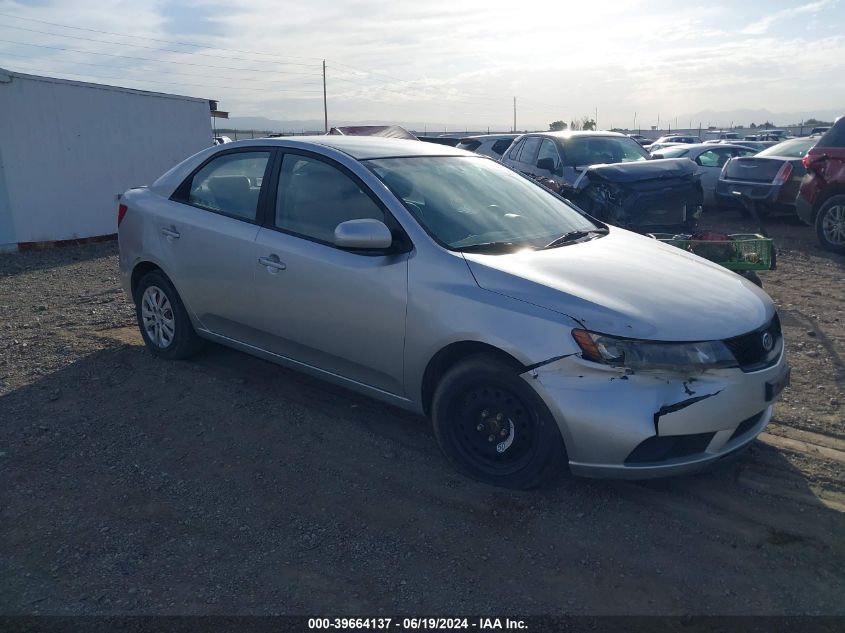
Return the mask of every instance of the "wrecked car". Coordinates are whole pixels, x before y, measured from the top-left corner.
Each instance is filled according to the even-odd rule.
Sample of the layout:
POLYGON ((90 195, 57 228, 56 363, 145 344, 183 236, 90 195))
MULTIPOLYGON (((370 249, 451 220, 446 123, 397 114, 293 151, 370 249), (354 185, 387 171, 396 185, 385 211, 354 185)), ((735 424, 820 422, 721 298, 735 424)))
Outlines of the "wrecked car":
MULTIPOLYGON (((770 421, 773 405, 789 378, 778 314, 768 295, 744 279, 690 253, 588 217, 556 194, 489 158, 452 148, 404 140, 329 135, 241 141, 202 151, 167 172, 147 188, 129 189, 118 202, 120 281, 135 306, 139 329, 149 352, 166 359, 188 358, 209 340, 285 365, 431 418, 438 445, 455 469, 487 484, 528 489, 567 469, 578 475, 631 478, 677 474, 699 469, 748 446, 770 421)), ((286 418, 278 419, 280 439, 290 434, 286 418)))
POLYGON ((688 232, 695 229, 702 211, 703 195, 698 166, 688 159, 655 159, 635 141, 622 134, 610 132, 571 131, 528 134, 517 139, 502 159, 504 164, 538 181, 569 200, 597 219, 639 232, 688 232))

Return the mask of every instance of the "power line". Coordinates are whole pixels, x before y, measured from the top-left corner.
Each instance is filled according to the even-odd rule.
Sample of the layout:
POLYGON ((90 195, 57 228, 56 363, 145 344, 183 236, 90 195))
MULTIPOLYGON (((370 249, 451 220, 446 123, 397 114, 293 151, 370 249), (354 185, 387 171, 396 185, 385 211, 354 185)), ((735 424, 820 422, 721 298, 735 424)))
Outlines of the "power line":
MULTIPOLYGON (((269 63, 268 60, 259 60, 235 57, 228 57, 198 52, 190 52, 171 49, 165 49, 158 47, 122 42, 109 41, 66 34, 48 32, 5 24, 1 24, 0 27, 14 29, 39 34, 85 41, 101 44, 108 44, 133 47, 162 52, 168 52, 183 55, 192 55, 208 57, 216 59, 263 63, 269 63)), ((313 67, 313 64, 301 62, 282 62, 286 65, 313 67)))
MULTIPOLYGON (((0 42, 11 44, 27 46, 61 51, 66 52, 74 52, 84 54, 89 54, 159 63, 166 63, 207 68, 227 70, 233 70, 243 72, 251 72, 266 73, 271 71, 264 71, 253 69, 192 63, 190 62, 156 59, 141 57, 121 55, 116 54, 82 50, 63 47, 58 47, 6 40, 0 38, 0 42)), ((272 71, 277 74, 308 76, 314 76, 319 77, 319 74, 288 71, 272 71)))
MULTIPOLYGON (((154 38, 129 34, 124 34, 101 30, 57 23, 31 18, 27 18, 7 13, 0 12, 0 16, 31 22, 39 23, 61 28, 65 28, 115 36, 132 38, 163 43, 200 48, 212 48, 208 46, 209 45, 154 38)), ((319 61, 321 58, 316 57, 296 56, 284 56, 263 52, 238 49, 233 49, 221 47, 213 47, 217 50, 222 50, 240 53, 269 56, 278 59, 286 58, 291 59, 306 59, 319 61)))
MULTIPOLYGON (((131 38, 174 45, 264 56, 275 59, 284 59, 321 60, 317 57, 295 56, 284 56, 265 52, 221 47, 121 33, 57 23, 0 12, 0 16, 61 28, 113 36, 123 38, 131 38)), ((112 57, 160 63, 180 64, 198 67, 249 72, 320 77, 320 73, 302 73, 276 70, 268 71, 251 68, 242 68, 166 60, 114 54, 4 40, 0 42, 84 54, 103 55, 112 57)), ((163 52, 196 55, 218 59, 263 63, 269 60, 261 60, 227 57, 206 53, 181 51, 134 44, 41 31, 6 24, 0 26, 50 36, 69 38, 101 44, 117 44, 163 52)), ((408 80, 380 71, 365 70, 342 62, 327 60, 332 64, 369 77, 369 80, 381 83, 378 89, 406 96, 409 91, 386 87, 397 81, 406 84, 418 83, 422 80, 408 80)), ((476 105, 497 106, 499 101, 490 101, 487 94, 475 93, 463 93, 468 96, 481 98, 486 101, 474 101, 457 98, 446 98, 450 102, 476 105)), ((356 84, 354 80, 333 76, 332 80, 356 84)), ((282 62, 287 65, 310 66, 306 63, 282 62)), ((558 109, 554 106, 533 102, 550 109, 558 109)), ((335 95, 342 98, 347 95, 335 95)))
MULTIPOLYGON (((55 59, 53 60, 46 60, 53 63, 57 62, 65 64, 90 66, 110 69, 115 70, 129 70, 135 72, 141 69, 105 64, 99 64, 91 62, 73 61, 61 59, 55 59)), ((157 74, 176 75, 191 77, 195 77, 195 74, 181 72, 170 70, 157 70, 153 71, 157 74)), ((11 56, 18 57, 33 62, 43 61, 25 55, 2 51, 0 54, 0 58, 4 56, 11 56)), ((226 79, 241 80, 241 77, 233 77, 215 74, 215 79, 226 79)), ((272 80, 258 80, 263 84, 275 84, 279 83, 272 80)), ((320 85, 321 82, 303 82, 298 85, 320 85)), ((254 83, 257 80, 249 80, 254 83)))
MULTIPOLYGON (((158 84, 164 85, 185 86, 205 88, 219 90, 246 90, 264 92, 268 92, 267 88, 234 87, 232 86, 219 86, 207 84, 198 84, 179 82, 170 82, 151 79, 135 79, 124 76, 97 75, 91 74, 77 73, 66 71, 47 71, 34 69, 30 69, 26 72, 42 74, 57 74, 70 75, 80 77, 87 77, 98 80, 105 79, 115 79, 123 81, 158 84)), ((322 93, 318 90, 309 90, 307 91, 295 91, 301 93, 322 93)), ((318 97, 305 97, 308 99, 315 99, 318 97)), ((272 89, 277 92, 285 90, 272 89)))
MULTIPOLYGON (((359 86, 361 89, 368 88, 378 90, 382 90, 395 93, 407 97, 412 97, 420 95, 404 89, 387 87, 386 85, 363 85, 354 80, 335 76, 331 80, 349 83, 359 86)), ((456 103, 463 103, 471 105, 494 106, 500 105, 500 102, 491 100, 485 101, 473 101, 457 98, 439 96, 434 98, 444 101, 456 103)), ((347 97, 348 93, 334 96, 347 97)), ((409 84, 414 82, 405 82, 409 84)))

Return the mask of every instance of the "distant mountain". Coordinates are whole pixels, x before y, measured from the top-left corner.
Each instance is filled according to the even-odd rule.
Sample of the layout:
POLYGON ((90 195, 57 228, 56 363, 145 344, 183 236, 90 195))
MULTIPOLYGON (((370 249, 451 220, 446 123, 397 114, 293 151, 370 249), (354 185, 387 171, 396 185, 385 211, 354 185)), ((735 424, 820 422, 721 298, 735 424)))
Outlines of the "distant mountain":
POLYGON ((702 126, 713 125, 719 127, 728 127, 732 122, 736 126, 748 126, 752 123, 760 124, 769 121, 779 126, 798 124, 809 118, 814 118, 820 120, 831 121, 845 113, 845 107, 837 109, 826 109, 811 111, 787 112, 776 113, 766 109, 739 109, 727 111, 720 111, 706 110, 677 117, 679 127, 685 127, 691 120, 693 127, 697 127, 700 122, 702 126))
MULTIPOLYGON (((322 119, 316 120, 292 120, 286 121, 270 119, 265 117, 232 117, 227 120, 221 119, 216 120, 218 129, 234 129, 242 131, 283 132, 323 131, 324 123, 322 119)), ((474 130, 467 130, 456 124, 440 123, 431 123, 408 121, 370 120, 358 121, 329 119, 329 126, 379 125, 392 124, 399 125, 409 130, 436 135, 447 133, 453 133, 458 136, 474 130)), ((505 124, 497 128, 491 127, 490 132, 496 132, 509 131, 509 127, 505 124)), ((482 130, 477 128, 474 133, 486 133, 486 127, 482 130)))
POLYGON ((323 120, 302 120, 280 121, 258 116, 252 117, 231 117, 227 120, 217 119, 217 128, 228 128, 247 131, 252 130, 266 132, 295 132, 323 130, 323 120))

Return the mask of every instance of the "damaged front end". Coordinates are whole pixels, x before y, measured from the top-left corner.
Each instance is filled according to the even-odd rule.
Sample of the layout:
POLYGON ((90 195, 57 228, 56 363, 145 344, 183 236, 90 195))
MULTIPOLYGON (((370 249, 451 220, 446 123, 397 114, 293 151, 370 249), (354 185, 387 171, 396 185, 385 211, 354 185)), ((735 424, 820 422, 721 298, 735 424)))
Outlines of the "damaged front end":
MULTIPOLYGON (((522 376, 539 393, 557 420, 566 444, 572 473, 595 477, 648 478, 692 472, 745 447, 761 432, 771 418, 773 404, 789 380, 789 369, 784 358, 782 340, 777 340, 760 356, 761 363, 732 354, 731 341, 681 344, 634 341, 598 335, 584 330, 573 330, 573 335, 582 351, 530 367, 522 376)), ((773 331, 771 325, 762 333, 773 331)))
POLYGON ((695 229, 702 211, 703 195, 700 179, 694 163, 687 159, 667 159, 587 167, 572 187, 564 187, 560 193, 593 217, 611 224, 639 232, 689 232, 695 229))

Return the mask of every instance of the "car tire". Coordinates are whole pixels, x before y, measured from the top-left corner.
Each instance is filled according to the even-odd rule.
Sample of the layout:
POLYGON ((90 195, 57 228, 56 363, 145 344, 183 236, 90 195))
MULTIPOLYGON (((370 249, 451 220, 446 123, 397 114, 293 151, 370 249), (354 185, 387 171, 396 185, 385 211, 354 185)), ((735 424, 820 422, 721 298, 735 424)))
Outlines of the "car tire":
POLYGON ((435 437, 446 458, 455 469, 473 479, 490 485, 522 490, 536 487, 562 471, 567 463, 566 450, 557 423, 540 397, 513 367, 491 356, 476 356, 464 361, 447 371, 437 386, 432 403, 432 418, 435 437))
POLYGON ((816 216, 815 225, 817 237, 822 247, 831 252, 839 254, 845 254, 845 195, 834 195, 823 203, 816 216))
POLYGON ((185 359, 197 353, 203 345, 203 341, 196 333, 182 301, 173 285, 163 272, 156 270, 145 274, 136 287, 135 294, 136 317, 142 337, 147 347, 154 355, 171 360, 185 359))
POLYGON ((759 287, 762 288, 763 284, 761 279, 758 274, 754 271, 744 271, 739 274, 759 287))

